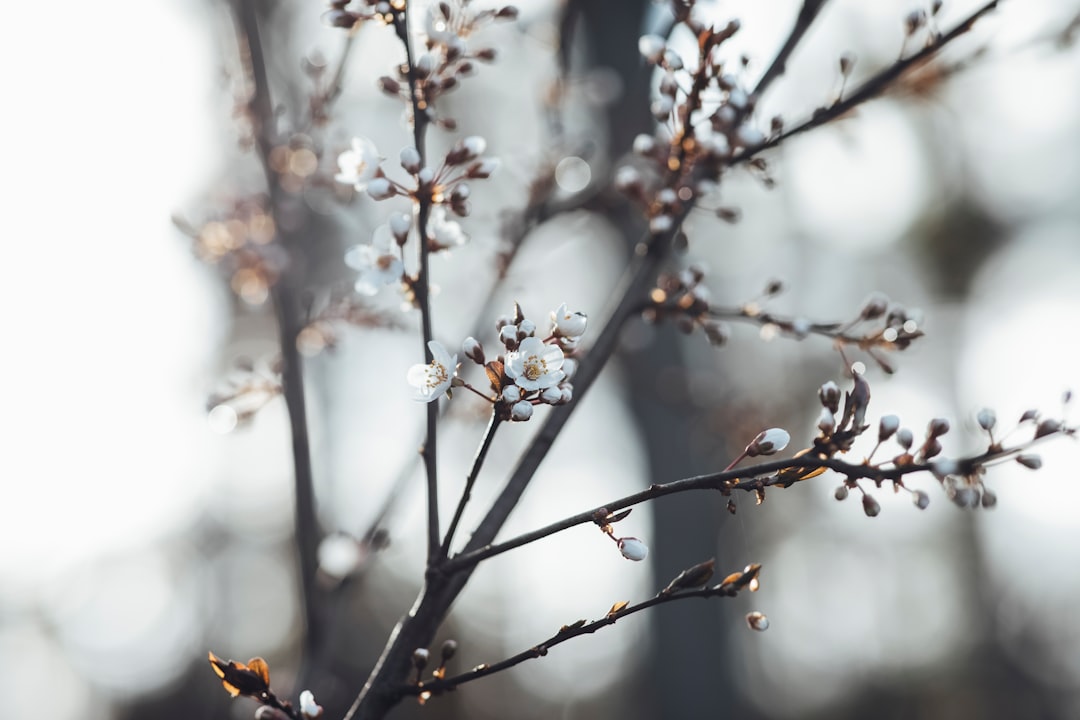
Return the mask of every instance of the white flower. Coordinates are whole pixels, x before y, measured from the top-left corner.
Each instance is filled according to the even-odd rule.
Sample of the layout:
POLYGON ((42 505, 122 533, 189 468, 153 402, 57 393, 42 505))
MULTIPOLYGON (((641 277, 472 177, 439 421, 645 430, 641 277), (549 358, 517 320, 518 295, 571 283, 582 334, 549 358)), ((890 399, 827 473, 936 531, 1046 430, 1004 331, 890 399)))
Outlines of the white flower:
POLYGON ((759 455, 771 455, 784 449, 790 441, 790 436, 788 432, 780 428, 771 428, 758 434, 754 440, 747 449, 747 454, 752 457, 759 455))
POLYGON ((447 219, 446 207, 438 206, 432 210, 428 225, 428 233, 438 247, 443 248, 460 246, 465 244, 470 239, 457 222, 447 219))
POLYGON ((355 190, 359 192, 364 190, 369 182, 376 177, 381 159, 375 146, 369 139, 362 137, 353 138, 351 149, 339 154, 338 163, 340 171, 335 177, 336 181, 354 186, 355 190))
POLYGON ((322 714, 323 708, 316 703, 313 694, 308 690, 304 690, 300 695, 299 701, 301 713, 307 718, 319 718, 322 714))
POLYGON ((414 365, 408 370, 407 380, 416 390, 413 399, 423 402, 430 402, 439 398, 451 387, 451 381, 456 371, 457 361, 457 355, 451 356, 441 344, 435 341, 429 341, 428 347, 433 357, 431 364, 420 364, 414 365))
POLYGON ((540 339, 535 337, 526 337, 520 344, 517 350, 506 354, 505 363, 505 372, 523 390, 527 392, 542 390, 557 384, 566 377, 561 369, 564 359, 563 351, 557 346, 546 344, 540 339))
POLYGON ((572 337, 579 337, 584 334, 587 323, 587 317, 584 313, 576 311, 574 312, 569 311, 566 303, 563 303, 556 311, 552 312, 551 317, 553 325, 553 334, 557 336, 572 337))
POLYGON ((648 556, 649 548, 644 542, 637 538, 631 537, 623 537, 618 540, 618 547, 624 558, 634 561, 642 561, 648 556))
POLYGON ((364 244, 355 246, 346 252, 345 259, 346 264, 360 273, 355 284, 356 291, 361 294, 371 296, 376 294, 381 287, 399 282, 404 272, 403 262, 393 253, 393 241, 391 229, 387 223, 376 228, 370 245, 364 244))

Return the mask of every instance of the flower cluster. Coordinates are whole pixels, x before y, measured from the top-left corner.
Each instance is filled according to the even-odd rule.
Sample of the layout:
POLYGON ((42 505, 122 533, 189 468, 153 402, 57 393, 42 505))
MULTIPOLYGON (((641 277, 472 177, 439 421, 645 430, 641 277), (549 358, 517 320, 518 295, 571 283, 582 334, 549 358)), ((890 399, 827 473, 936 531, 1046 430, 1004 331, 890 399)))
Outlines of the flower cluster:
POLYGON ((473 8, 468 0, 450 0, 431 4, 425 17, 426 51, 417 58, 412 69, 417 98, 415 104, 410 101, 409 67, 404 65, 398 68, 397 77, 384 76, 379 79, 379 87, 386 94, 406 100, 410 106, 422 109, 427 114, 427 119, 448 130, 457 129, 456 120, 436 114, 437 99, 458 87, 463 79, 476 73, 477 63, 492 63, 496 57, 496 50, 489 46, 477 45, 472 36, 484 26, 494 21, 511 21, 517 18, 518 10, 512 6, 480 10, 473 8))
MULTIPOLYGON (((459 224, 449 218, 450 214, 465 218, 471 210, 469 179, 487 179, 498 167, 498 159, 482 156, 487 146, 483 138, 472 136, 462 139, 450 150, 437 170, 422 167, 420 152, 410 146, 400 152, 400 165, 411 177, 411 182, 399 182, 387 177, 382 166, 384 160, 372 142, 365 138, 355 138, 350 149, 338 156, 339 172, 334 176, 337 182, 352 186, 355 191, 364 192, 377 201, 399 196, 409 197, 418 203, 422 201, 433 206, 426 228, 426 241, 429 252, 443 251, 464 244, 469 239, 459 224)), ((358 272, 356 291, 363 295, 374 295, 382 286, 402 283, 407 287, 416 281, 406 273, 402 252, 414 225, 412 214, 397 212, 390 215, 386 223, 376 229, 370 242, 356 245, 346 253, 346 263, 358 272)))
MULTIPOLYGON (((646 62, 656 67, 661 74, 657 96, 650 108, 658 123, 654 133, 638 135, 632 146, 640 162, 618 169, 615 180, 616 186, 640 204, 646 212, 653 233, 658 234, 672 230, 679 215, 700 196, 712 192, 723 168, 739 153, 760 146, 767 138, 753 119, 756 98, 741 76, 746 62, 732 64, 720 56, 719 50, 741 27, 736 19, 717 29, 698 16, 693 2, 681 3, 675 18, 698 38, 698 56, 692 66, 659 35, 646 35, 639 39, 639 49, 646 62)), ((772 123, 771 132, 778 133, 782 126, 778 120, 772 123)), ((722 216, 731 219, 730 210, 724 210, 722 216)), ((764 171, 764 164, 757 162, 757 168, 764 171)))
POLYGON ((577 348, 587 325, 587 317, 582 313, 568 310, 565 304, 551 314, 551 330, 546 338, 537 337, 536 324, 525 317, 519 305, 515 305, 514 315, 501 317, 496 324, 499 339, 506 352, 488 362, 482 344, 470 336, 462 344, 462 354, 484 369, 494 395, 490 398, 456 377, 457 355, 452 356, 439 342, 428 343, 433 357, 432 363, 415 365, 409 370, 408 381, 416 390, 415 399, 429 402, 445 394, 454 386, 463 386, 491 401, 501 420, 525 421, 531 418, 535 406, 540 404, 559 405, 570 402, 573 396, 572 378, 578 362, 572 355, 577 348))

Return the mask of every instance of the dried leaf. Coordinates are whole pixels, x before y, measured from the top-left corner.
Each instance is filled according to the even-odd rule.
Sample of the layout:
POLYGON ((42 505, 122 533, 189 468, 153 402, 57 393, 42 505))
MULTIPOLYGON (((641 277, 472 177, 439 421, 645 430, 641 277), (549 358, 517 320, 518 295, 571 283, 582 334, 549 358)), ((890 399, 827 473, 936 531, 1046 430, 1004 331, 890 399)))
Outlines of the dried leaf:
POLYGON ((504 370, 503 364, 498 361, 491 361, 484 366, 487 377, 492 388, 497 393, 502 391, 502 378, 504 370))
POLYGON ((234 697, 241 695, 260 697, 265 695, 270 691, 269 684, 269 672, 267 663, 260 657, 253 658, 246 664, 233 661, 223 661, 212 652, 208 652, 208 657, 214 671, 222 681, 224 687, 229 694, 234 697))
POLYGON ((604 519, 605 523, 612 524, 620 521, 624 519, 632 512, 632 508, 629 508, 621 512, 608 516, 604 519))
POLYGON ((607 617, 610 617, 620 612, 624 609, 629 605, 629 601, 620 601, 615 603, 607 613, 607 617))

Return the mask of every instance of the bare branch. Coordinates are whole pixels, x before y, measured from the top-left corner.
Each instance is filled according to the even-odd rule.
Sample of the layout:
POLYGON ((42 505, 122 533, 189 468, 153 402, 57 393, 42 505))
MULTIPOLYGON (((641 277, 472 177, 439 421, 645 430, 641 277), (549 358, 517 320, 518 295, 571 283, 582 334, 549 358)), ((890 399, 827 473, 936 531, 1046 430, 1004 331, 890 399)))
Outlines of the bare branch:
POLYGON ((494 664, 481 664, 469 671, 449 678, 438 678, 402 688, 401 692, 426 698, 455 688, 463 684, 509 669, 529 660, 546 656, 550 649, 572 639, 594 633, 601 629, 615 624, 618 620, 663 604, 694 598, 735 597, 740 589, 748 585, 758 575, 761 565, 750 565, 744 572, 731 573, 723 582, 711 587, 677 592, 662 592, 654 597, 634 605, 618 603, 602 618, 591 622, 579 621, 562 627, 555 634, 536 645, 509 658, 494 664))
POLYGON ((804 0, 792 30, 772 62, 755 87, 752 95, 759 97, 767 90, 774 80, 785 73, 788 60, 828 0, 804 0))

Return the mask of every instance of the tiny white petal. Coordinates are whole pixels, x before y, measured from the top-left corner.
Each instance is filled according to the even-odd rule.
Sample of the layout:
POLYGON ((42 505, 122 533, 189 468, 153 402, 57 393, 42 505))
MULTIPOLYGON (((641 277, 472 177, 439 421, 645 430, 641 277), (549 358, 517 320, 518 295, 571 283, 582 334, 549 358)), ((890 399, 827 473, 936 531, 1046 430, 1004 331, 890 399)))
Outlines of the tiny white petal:
POLYGON ((649 548, 644 542, 637 538, 633 537, 623 537, 618 540, 618 547, 624 558, 634 561, 641 561, 647 558, 649 552, 649 548))
POLYGON ((511 409, 511 418, 515 421, 526 421, 530 419, 533 413, 533 407, 531 403, 526 400, 521 400, 513 405, 511 409))

